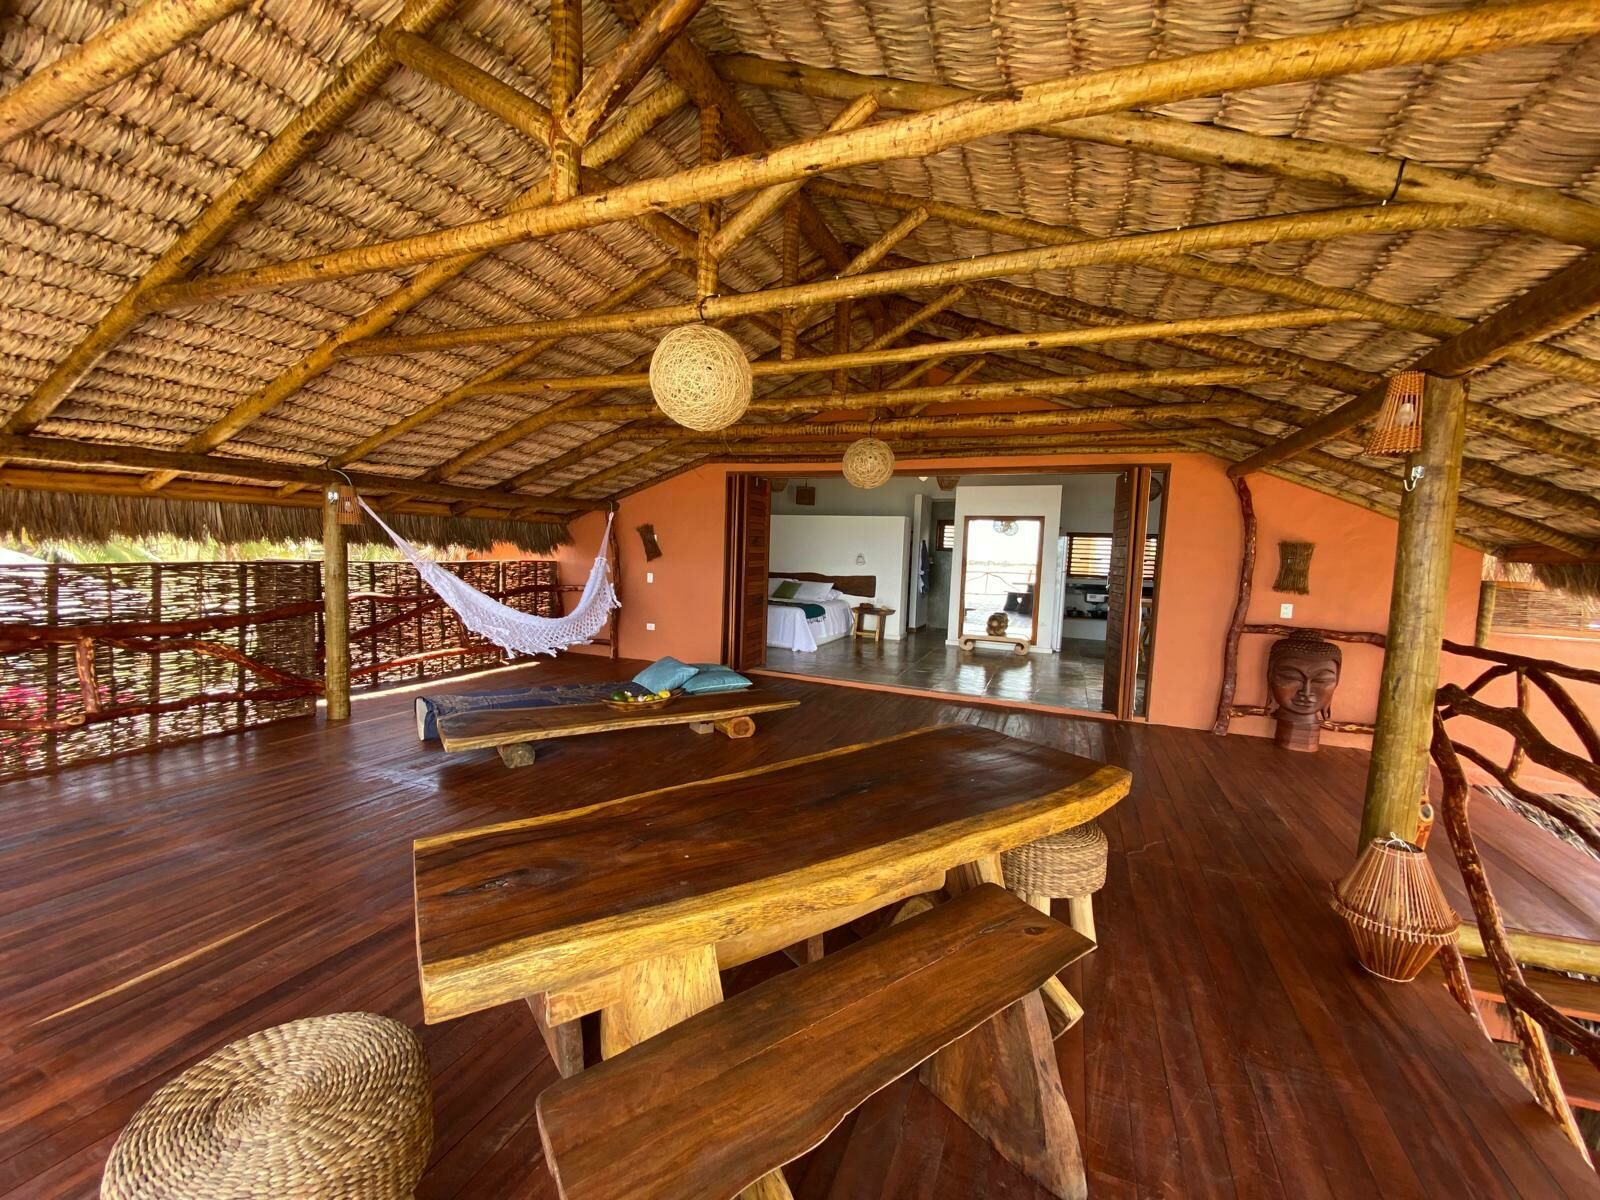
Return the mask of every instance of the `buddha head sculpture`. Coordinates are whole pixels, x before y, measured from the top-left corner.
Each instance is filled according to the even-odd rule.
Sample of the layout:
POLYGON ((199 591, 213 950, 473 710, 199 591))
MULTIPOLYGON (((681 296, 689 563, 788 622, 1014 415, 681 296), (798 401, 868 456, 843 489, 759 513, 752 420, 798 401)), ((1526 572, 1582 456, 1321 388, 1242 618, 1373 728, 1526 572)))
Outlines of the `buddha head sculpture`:
POLYGON ((1319 747, 1322 721, 1329 717, 1333 694, 1339 681, 1342 667, 1342 652, 1338 645, 1304 634, 1296 634, 1276 641, 1269 651, 1268 684, 1277 723, 1275 740, 1279 746, 1296 751, 1316 751, 1319 747))

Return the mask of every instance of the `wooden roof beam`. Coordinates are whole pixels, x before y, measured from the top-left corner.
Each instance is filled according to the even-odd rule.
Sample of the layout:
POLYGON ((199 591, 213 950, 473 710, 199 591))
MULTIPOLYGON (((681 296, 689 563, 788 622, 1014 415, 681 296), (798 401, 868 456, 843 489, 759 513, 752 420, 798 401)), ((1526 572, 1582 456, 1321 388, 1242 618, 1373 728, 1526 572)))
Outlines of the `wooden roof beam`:
MULTIPOLYGON (((321 487, 346 478, 359 489, 386 492, 399 491, 422 498, 451 502, 464 501, 499 508, 526 506, 527 497, 514 497, 503 491, 464 487, 372 473, 338 472, 320 467, 113 445, 31 435, 0 435, 0 458, 50 464, 124 467, 142 470, 169 470, 191 475, 205 475, 265 483, 295 483, 321 487)), ((138 489, 138 478, 130 477, 132 486, 138 489)), ((558 502, 556 508, 577 507, 558 502)))
MULTIPOLYGON (((1410 369, 1449 378, 1460 377, 1497 361, 1521 343, 1558 332, 1600 310, 1600 255, 1590 255, 1568 266, 1461 333, 1426 352, 1410 369)), ((1375 386, 1288 437, 1261 450, 1228 469, 1234 479, 1285 460, 1344 433, 1376 415, 1382 405, 1387 383, 1375 386)))
POLYGON ((754 292, 713 296, 703 302, 615 313, 596 318, 571 318, 369 339, 344 346, 339 353, 347 357, 422 352, 576 334, 649 330, 687 322, 818 305, 1033 272, 1126 262, 1143 262, 1151 256, 1368 234, 1470 226, 1478 222, 1470 211, 1450 206, 1390 205, 1268 216, 1152 233, 1132 234, 885 270, 754 292))
POLYGON ((548 143, 551 202, 557 204, 577 196, 580 186, 580 166, 583 138, 566 124, 568 106, 580 95, 584 68, 582 0, 549 0, 548 25, 551 45, 549 71, 549 107, 551 115, 548 143))
MULTIPOLYGON (((1180 254, 1149 257, 1139 265, 1183 277, 1274 296, 1298 305, 1335 308, 1398 329, 1442 339, 1455 336, 1470 327, 1472 322, 1383 300, 1359 292, 1320 285, 1295 277, 1180 254)), ((937 219, 962 227, 1049 245, 1068 245, 1096 239, 1085 231, 889 191, 821 179, 812 182, 809 189, 829 198, 852 200, 896 211, 925 210, 937 219)), ((1508 351, 1506 358, 1557 376, 1600 385, 1600 363, 1552 347, 1524 345, 1508 351)))
MULTIPOLYGON (((1255 171, 1348 188, 1370 196, 1425 203, 1462 204, 1489 212, 1496 221, 1564 242, 1600 249, 1600 206, 1565 195, 1555 189, 1519 184, 1480 174, 1427 166, 1410 160, 1307 139, 1258 135, 1146 112, 1120 112, 1041 126, 1035 132, 1055 137, 1116 146, 1197 163, 1255 171)), ((870 95, 887 109, 924 111, 979 97, 982 93, 954 86, 924 83, 769 61, 745 54, 714 58, 713 65, 729 81, 846 102, 870 95)))
POLYGON ((613 109, 624 100, 703 5, 704 0, 658 0, 619 47, 589 74, 580 91, 571 100, 561 117, 567 134, 580 144, 586 143, 613 109))
POLYGON ((492 248, 759 189, 782 182, 891 159, 918 157, 971 140, 1081 117, 1214 94, 1466 56, 1518 46, 1573 39, 1600 32, 1600 0, 1534 0, 1241 44, 1215 51, 1138 64, 1026 86, 1000 97, 976 100, 809 139, 762 154, 739 157, 566 200, 541 209, 480 220, 445 230, 207 277, 168 291, 168 302, 193 302, 420 264, 456 254, 492 248))
POLYGON ((196 37, 245 4, 246 0, 147 0, 126 17, 39 68, 0 97, 0 147, 70 109, 97 92, 148 67, 182 43, 196 37))

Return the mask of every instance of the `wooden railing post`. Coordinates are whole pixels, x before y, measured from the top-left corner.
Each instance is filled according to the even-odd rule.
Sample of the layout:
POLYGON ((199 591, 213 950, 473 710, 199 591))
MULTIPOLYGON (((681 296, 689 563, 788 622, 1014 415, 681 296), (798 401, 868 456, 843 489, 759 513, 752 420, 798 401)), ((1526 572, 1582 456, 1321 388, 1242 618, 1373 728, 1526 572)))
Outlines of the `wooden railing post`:
POLYGON ((327 717, 331 720, 346 720, 350 714, 350 686, 348 565, 344 525, 340 524, 337 494, 330 489, 324 496, 323 517, 324 684, 327 717))
POLYGON ((1409 471, 1421 471, 1402 496, 1390 612, 1375 731, 1357 852, 1374 838, 1393 834, 1411 840, 1416 836, 1420 798, 1425 790, 1458 496, 1465 422, 1465 389, 1461 381, 1428 376, 1424 391, 1422 448, 1408 462, 1409 471))

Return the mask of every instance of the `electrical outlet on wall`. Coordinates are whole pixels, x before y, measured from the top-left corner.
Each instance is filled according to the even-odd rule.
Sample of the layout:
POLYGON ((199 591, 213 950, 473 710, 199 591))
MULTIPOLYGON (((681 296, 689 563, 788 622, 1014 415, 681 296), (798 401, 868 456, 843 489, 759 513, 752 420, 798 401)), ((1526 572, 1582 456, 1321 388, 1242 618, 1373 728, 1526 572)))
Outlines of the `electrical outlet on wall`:
POLYGON ((650 622, 646 624, 646 631, 655 631, 656 627, 654 622, 650 622))
POLYGON ((653 583, 654 579, 653 571, 647 571, 646 578, 646 583, 653 583))
POLYGON ((1281 619, 1285 619, 1292 618, 1294 613, 1294 605, 1291 603, 1280 603, 1279 615, 1281 619))

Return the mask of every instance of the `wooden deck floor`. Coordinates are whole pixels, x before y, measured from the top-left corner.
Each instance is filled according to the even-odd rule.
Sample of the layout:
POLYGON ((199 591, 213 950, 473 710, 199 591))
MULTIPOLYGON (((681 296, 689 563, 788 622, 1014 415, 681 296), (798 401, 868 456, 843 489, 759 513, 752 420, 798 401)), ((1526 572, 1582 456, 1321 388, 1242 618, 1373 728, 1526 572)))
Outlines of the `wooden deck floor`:
MULTIPOLYGON (((219 1045, 267 1025, 310 1014, 365 1008, 419 1022, 408 864, 412 837, 593 801, 943 721, 970 720, 1131 768, 1135 791, 1105 820, 1112 847, 1110 879, 1097 904, 1103 946, 1069 977, 1089 1016, 1058 1045, 1098 1197, 1600 1197, 1600 1185, 1439 987, 1383 985, 1359 973, 1326 906, 1327 881, 1349 863, 1364 760, 1352 750, 1286 756, 1269 743, 781 681, 804 705, 765 719, 755 740, 737 742, 664 728, 554 743, 533 768, 509 773, 492 753, 452 757, 416 743, 405 696, 359 701, 350 724, 332 730, 311 719, 0 787, 0 1197, 91 1197, 115 1133, 158 1084, 219 1045)), ((534 1096, 555 1077, 526 1009, 511 1005, 423 1032, 434 1070, 437 1141, 422 1200, 554 1197, 532 1117, 534 1096)), ((902 1080, 791 1172, 800 1200, 947 1197, 982 1200, 1039 1195, 914 1083, 902 1080)), ((1560 913, 1571 927, 1595 922, 1591 891, 1556 896, 1537 887, 1517 822, 1482 814, 1525 919, 1560 913)), ((617 675, 617 664, 573 657, 529 670, 540 682, 617 675)))

